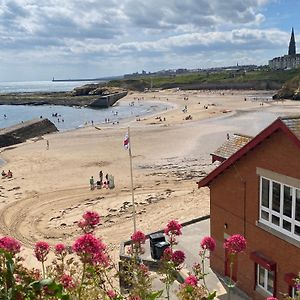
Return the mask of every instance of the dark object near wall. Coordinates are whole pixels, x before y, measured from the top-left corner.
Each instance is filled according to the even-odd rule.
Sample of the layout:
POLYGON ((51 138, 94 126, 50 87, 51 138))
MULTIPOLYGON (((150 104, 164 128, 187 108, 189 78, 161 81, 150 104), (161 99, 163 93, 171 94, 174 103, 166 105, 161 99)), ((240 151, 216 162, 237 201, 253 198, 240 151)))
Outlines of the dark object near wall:
POLYGON ((165 237, 163 233, 157 233, 149 235, 150 247, 151 257, 154 259, 159 259, 156 252, 156 244, 160 242, 165 242, 165 237))
POLYGON ((154 247, 156 259, 161 259, 162 255, 163 257, 164 250, 170 246, 170 244, 168 242, 164 241, 160 242, 159 242, 154 245, 154 247))

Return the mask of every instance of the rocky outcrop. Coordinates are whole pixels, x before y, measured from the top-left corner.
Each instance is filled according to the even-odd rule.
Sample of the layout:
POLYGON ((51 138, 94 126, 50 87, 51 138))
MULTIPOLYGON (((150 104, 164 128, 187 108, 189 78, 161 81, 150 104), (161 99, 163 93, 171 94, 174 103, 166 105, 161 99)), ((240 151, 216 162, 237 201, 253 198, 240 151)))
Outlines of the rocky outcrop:
POLYGON ((273 99, 285 99, 300 100, 300 71, 299 69, 299 73, 293 78, 285 83, 282 87, 273 97, 273 99))
POLYGON ((119 93, 124 90, 123 89, 115 87, 109 87, 105 86, 102 84, 89 84, 85 85, 82 85, 84 86, 74 88, 72 92, 70 93, 74 96, 96 95, 100 95, 103 96, 111 94, 119 93))
POLYGON ((52 122, 47 119, 36 119, 34 120, 28 121, 9 127, 0 130, 0 148, 24 142, 28 139, 32 138, 46 134, 59 131, 56 127, 52 122))

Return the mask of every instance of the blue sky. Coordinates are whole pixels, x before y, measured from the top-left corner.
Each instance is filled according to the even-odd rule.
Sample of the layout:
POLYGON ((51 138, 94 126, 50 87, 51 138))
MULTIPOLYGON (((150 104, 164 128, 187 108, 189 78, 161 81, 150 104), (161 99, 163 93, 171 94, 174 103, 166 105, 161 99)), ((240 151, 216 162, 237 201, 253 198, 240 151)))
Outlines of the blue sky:
POLYGON ((0 0, 0 81, 15 81, 48 80, 54 78, 85 78, 109 76, 135 72, 182 68, 202 68, 240 64, 253 64, 262 65, 267 64, 269 59, 286 54, 292 26, 295 30, 296 41, 300 48, 300 0, 125 0, 0 0))

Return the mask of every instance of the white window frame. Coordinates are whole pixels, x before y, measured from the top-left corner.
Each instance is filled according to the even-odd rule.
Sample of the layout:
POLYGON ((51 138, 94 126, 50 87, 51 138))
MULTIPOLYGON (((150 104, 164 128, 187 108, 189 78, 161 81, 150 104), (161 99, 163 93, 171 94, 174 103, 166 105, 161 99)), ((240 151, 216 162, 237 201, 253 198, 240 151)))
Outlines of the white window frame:
POLYGON ((296 295, 296 289, 294 285, 292 288, 291 286, 291 295, 290 295, 293 299, 296 295))
POLYGON ((259 218, 259 222, 268 226, 300 242, 300 236, 295 233, 295 226, 300 226, 300 221, 296 221, 296 191, 297 189, 300 193, 300 189, 278 181, 268 178, 264 176, 260 176, 260 197, 259 218), (292 206, 291 217, 285 216, 283 213, 284 190, 284 186, 288 187, 292 189, 292 206), (280 213, 272 209, 273 184, 274 183, 280 184, 280 213), (263 179, 264 179, 269 181, 269 207, 267 208, 262 205, 262 183, 263 179), (283 221, 288 221, 291 225, 291 232, 283 227, 283 221), (272 215, 279 218, 279 225, 272 223, 272 215), (262 218, 262 211, 269 214, 268 220, 262 218))
POLYGON ((257 266, 257 280, 256 285, 260 288, 265 292, 270 295, 273 295, 274 291, 274 287, 275 271, 270 271, 266 269, 262 266, 258 264, 256 264, 257 266), (268 277, 269 273, 272 273, 273 275, 273 287, 272 285, 273 292, 269 291, 268 288, 268 277), (262 286, 259 282, 260 277, 259 270, 260 268, 264 270, 264 283, 262 286))

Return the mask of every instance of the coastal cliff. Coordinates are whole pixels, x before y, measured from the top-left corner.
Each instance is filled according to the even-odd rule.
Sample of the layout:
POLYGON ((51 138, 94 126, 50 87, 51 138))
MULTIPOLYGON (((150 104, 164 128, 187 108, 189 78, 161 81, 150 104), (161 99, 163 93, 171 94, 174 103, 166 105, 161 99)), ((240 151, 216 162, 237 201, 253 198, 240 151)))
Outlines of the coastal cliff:
POLYGON ((52 122, 47 119, 35 119, 18 124, 4 129, 0 129, 0 148, 24 142, 28 139, 32 138, 46 134, 59 131, 56 127, 52 122))
POLYGON ((298 74, 294 76, 291 80, 287 81, 282 87, 273 97, 275 99, 287 99, 300 100, 300 69, 298 73, 298 74))

